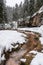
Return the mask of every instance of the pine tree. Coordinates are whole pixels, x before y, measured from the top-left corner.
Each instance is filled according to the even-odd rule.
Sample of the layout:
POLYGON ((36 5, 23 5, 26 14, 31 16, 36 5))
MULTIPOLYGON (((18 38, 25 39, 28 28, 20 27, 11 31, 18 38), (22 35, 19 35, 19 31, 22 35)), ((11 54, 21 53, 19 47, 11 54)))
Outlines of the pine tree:
POLYGON ((5 8, 5 5, 4 0, 0 0, 0 23, 5 23, 3 22, 7 21, 7 16, 5 8))
POLYGON ((34 15, 34 0, 30 0, 29 9, 30 17, 33 13, 34 15))
POLYGON ((36 11, 40 10, 39 9, 43 4, 43 0, 37 0, 36 7, 36 11))
POLYGON ((3 20, 3 0, 0 0, 0 24, 3 20))
POLYGON ((18 12, 19 18, 22 18, 23 16, 23 9, 22 5, 23 7, 22 3, 23 2, 21 2, 18 9, 19 9, 18 12))
POLYGON ((18 15, 18 4, 16 4, 14 9, 13 16, 13 20, 16 20, 14 21, 18 20, 19 16, 18 15))
POLYGON ((43 0, 41 0, 41 7, 43 4, 43 0))
POLYGON ((29 14, 29 1, 28 0, 24 0, 23 9, 23 18, 27 17, 29 14))
POLYGON ((7 11, 5 3, 4 2, 3 14, 3 16, 4 22, 8 22, 7 17, 7 11))

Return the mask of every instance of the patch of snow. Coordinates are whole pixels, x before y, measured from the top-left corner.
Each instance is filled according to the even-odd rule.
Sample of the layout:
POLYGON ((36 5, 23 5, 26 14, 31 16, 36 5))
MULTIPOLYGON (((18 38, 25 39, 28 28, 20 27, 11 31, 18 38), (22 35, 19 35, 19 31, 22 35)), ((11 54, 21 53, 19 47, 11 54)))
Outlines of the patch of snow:
POLYGON ((39 13, 43 12, 43 6, 39 9, 38 13, 39 13))
POLYGON ((17 49, 19 45, 17 44, 14 48, 16 49, 16 47, 17 49))
POLYGON ((23 58, 19 60, 22 62, 26 62, 26 59, 23 58))
POLYGON ((32 17, 36 16, 36 14, 38 14, 39 12, 39 15, 42 11, 43 13, 43 5, 39 10, 32 15, 32 17))
POLYGON ((42 28, 43 30, 43 25, 40 27, 34 27, 28 28, 30 27, 26 28, 18 28, 18 30, 22 30, 29 31, 37 32, 41 33, 42 28))
POLYGON ((43 53, 43 49, 41 52, 43 53))
POLYGON ((17 22, 17 21, 12 21, 13 29, 17 29, 17 25, 18 27, 17 22))
MULTIPOLYGON (((11 44, 16 44, 18 42, 20 44, 26 43, 25 38, 26 35, 22 33, 16 32, 18 31, 6 30, 0 30, 0 61, 3 59, 4 61, 4 56, 1 56, 3 54, 3 50, 7 51, 10 50, 11 51, 14 46, 11 44)), ((19 46, 17 45, 14 47, 17 48, 19 46)))
POLYGON ((39 12, 35 12, 32 16, 33 17, 39 12))
POLYGON ((28 53, 30 53, 37 54, 38 52, 33 50, 28 53))
POLYGON ((43 25, 42 25, 39 27, 28 28, 18 28, 18 30, 30 31, 40 33, 41 35, 42 36, 38 39, 42 42, 40 43, 43 44, 43 25))
POLYGON ((39 40, 40 40, 42 45, 43 45, 43 37, 40 37, 39 40))
POLYGON ((25 17, 28 19, 30 19, 30 16, 25 17))
POLYGON ((5 25, 5 29, 10 28, 11 28, 11 25, 6 23, 5 25))
POLYGON ((23 18, 19 18, 21 19, 18 19, 18 21, 23 21, 23 18))
POLYGON ((40 39, 42 46, 43 44, 43 24, 40 28, 40 31, 39 31, 41 35, 40 39))
POLYGON ((31 65, 43 65, 43 53, 38 53, 33 59, 30 64, 31 65))
POLYGON ((1 58, 2 62, 4 60, 6 60, 5 57, 5 56, 4 54, 1 58))
POLYGON ((30 27, 26 28, 18 28, 18 30, 22 30, 27 31, 39 32, 39 27, 35 27, 31 28, 33 27, 29 28, 30 27))

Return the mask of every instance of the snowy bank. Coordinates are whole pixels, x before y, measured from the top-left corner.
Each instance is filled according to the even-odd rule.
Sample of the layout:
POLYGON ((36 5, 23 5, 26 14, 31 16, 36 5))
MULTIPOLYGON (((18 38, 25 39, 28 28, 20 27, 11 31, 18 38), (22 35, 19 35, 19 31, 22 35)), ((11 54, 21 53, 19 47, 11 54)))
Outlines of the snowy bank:
POLYGON ((41 35, 40 40, 42 45, 43 43, 43 25, 39 26, 41 27, 34 27, 28 28, 30 27, 26 28, 18 28, 18 30, 28 31, 37 32, 35 33, 40 33, 41 35))
POLYGON ((43 53, 38 53, 33 59, 30 64, 31 65, 43 65, 43 53))
MULTIPOLYGON (((17 43, 21 44, 26 43, 25 38, 26 35, 22 33, 16 32, 18 31, 6 30, 0 30, 0 63, 1 61, 4 56, 1 57, 1 53, 2 55, 4 48, 6 52, 7 51, 10 50, 11 51, 14 46, 12 46, 12 44, 16 44, 17 43)), ((17 44, 17 46, 18 46, 18 45, 17 44)), ((15 46, 15 48, 16 48, 16 47, 15 46)))

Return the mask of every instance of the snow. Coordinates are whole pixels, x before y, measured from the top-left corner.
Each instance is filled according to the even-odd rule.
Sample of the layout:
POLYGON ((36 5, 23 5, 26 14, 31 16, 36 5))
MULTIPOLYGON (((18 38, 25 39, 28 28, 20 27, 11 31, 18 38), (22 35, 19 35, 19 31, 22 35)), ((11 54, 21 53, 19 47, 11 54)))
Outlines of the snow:
MULTIPOLYGON (((16 43, 23 44, 23 43, 26 43, 26 39, 25 39, 26 35, 22 33, 16 31, 13 31, 13 30, 0 30, 0 63, 2 60, 5 60, 4 54, 3 54, 3 51, 5 49, 5 51, 7 51, 10 50, 11 52, 12 48, 17 48, 18 46, 18 44, 15 47, 12 44, 16 44, 16 43), (2 54, 3 54, 3 55, 2 54), (2 56, 1 56, 2 55, 2 56)), ((33 28, 18 28, 18 30, 24 30, 24 31, 33 31, 33 32, 37 32, 41 34, 41 37, 39 39, 40 40, 42 45, 43 45, 43 25, 39 27, 33 27, 33 28)), ((39 54, 37 51, 30 51, 30 53, 39 54)), ((26 60, 26 59, 21 59, 21 61, 25 62, 24 60, 26 60)), ((36 64, 37 65, 37 64, 36 64)))
POLYGON ((43 49, 41 52, 43 53, 43 49))
POLYGON ((23 58, 19 60, 22 62, 26 62, 26 59, 23 58))
POLYGON ((39 27, 35 27, 31 28, 33 27, 29 28, 30 27, 26 28, 18 28, 18 30, 28 31, 39 32, 39 27))
MULTIPOLYGON (((28 53, 31 53, 36 54, 36 55, 31 62, 30 65, 43 65, 43 53, 42 53, 41 53, 33 50, 28 53)), ((36 32, 41 34, 41 37, 38 39, 40 40, 42 45, 43 45, 43 25, 42 25, 39 27, 27 28, 22 28, 19 30, 30 31, 36 32)), ((43 52, 43 50, 41 51, 42 52, 43 52)))
POLYGON ((37 27, 29 28, 30 27, 26 28, 18 28, 18 30, 30 31, 40 33, 41 35, 42 36, 38 39, 40 40, 42 45, 43 45, 43 25, 39 26, 41 27, 37 27))
POLYGON ((33 50, 28 53, 30 53, 37 54, 38 52, 33 50))
POLYGON ((2 62, 4 60, 6 60, 5 57, 5 56, 4 54, 1 58, 2 62))
POLYGON ((40 28, 40 31, 39 31, 42 37, 40 37, 41 44, 43 45, 43 24, 40 28))
POLYGON ((30 19, 30 16, 25 17, 28 19, 30 19))
POLYGON ((19 18, 21 19, 18 19, 18 21, 23 21, 23 18, 19 18))
POLYGON ((16 49, 16 47, 17 49, 19 45, 17 44, 14 48, 16 49))
POLYGON ((39 12, 35 12, 32 16, 33 17, 39 12))
POLYGON ((26 35, 22 33, 16 32, 18 31, 6 30, 0 30, 0 63, 2 59, 3 60, 4 58, 3 54, 1 57, 1 55, 3 52, 3 50, 7 51, 10 50, 11 51, 13 47, 16 48, 18 47, 18 45, 14 47, 14 46, 11 45, 15 43, 16 44, 17 43, 21 44, 26 43, 25 38, 26 35))
POLYGON ((17 21, 12 21, 13 29, 17 29, 17 25, 18 27, 17 22, 17 21))
POLYGON ((43 5, 39 10, 32 15, 32 17, 36 16, 36 14, 38 14, 39 12, 39 14, 43 12, 43 5))
POLYGON ((39 13, 43 12, 43 6, 39 9, 38 13, 39 13))
POLYGON ((43 53, 38 53, 33 59, 30 64, 31 65, 43 65, 43 53))

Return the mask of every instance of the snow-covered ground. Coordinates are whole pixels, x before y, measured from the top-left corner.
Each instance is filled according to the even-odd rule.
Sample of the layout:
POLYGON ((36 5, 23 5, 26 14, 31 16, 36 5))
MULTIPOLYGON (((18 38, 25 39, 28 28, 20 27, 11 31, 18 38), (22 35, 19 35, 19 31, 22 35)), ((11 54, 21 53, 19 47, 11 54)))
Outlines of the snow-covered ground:
POLYGON ((31 65, 43 65, 43 53, 38 53, 33 59, 30 64, 31 65))
MULTIPOLYGON (((2 53, 2 54, 4 49, 5 49, 5 51, 10 50, 11 51, 11 49, 14 47, 15 48, 18 47, 18 45, 16 46, 15 47, 14 46, 12 46, 12 44, 16 44, 17 43, 23 44, 25 42, 26 43, 26 39, 25 39, 26 35, 22 33, 16 31, 13 31, 13 30, 0 30, 0 63, 2 60, 5 60, 4 54, 1 56, 2 53)), ((41 34, 42 37, 39 38, 41 42, 41 44, 43 44, 43 25, 39 27, 33 27, 33 28, 18 28, 18 30, 24 30, 24 31, 33 31, 33 32, 37 32, 41 34)), ((34 50, 33 51, 30 51, 30 53, 33 53, 34 52, 35 55, 37 53, 37 55, 35 56, 35 58, 33 58, 33 60, 32 60, 31 65, 34 65, 33 62, 35 58, 37 58, 37 55, 39 55, 39 57, 43 56, 43 53, 42 54, 41 53, 39 54, 39 53, 37 53, 37 51, 34 52, 34 50), (42 55, 40 56, 40 55, 42 55)), ((41 63, 42 61, 40 61, 40 64, 37 64, 37 65, 40 65, 41 64, 42 65, 41 63)), ((35 64, 37 61, 35 61, 35 64)), ((43 59, 40 59, 43 60, 43 59)), ((38 62, 39 62, 39 59, 38 62)), ((43 57, 42 57, 43 58, 43 57)))
POLYGON ((43 25, 39 27, 38 27, 26 28, 18 28, 18 30, 30 31, 36 32, 41 34, 40 40, 42 45, 43 43, 43 25))
POLYGON ((34 58, 32 60, 30 64, 31 65, 43 65, 43 53, 33 50, 28 53, 31 53, 36 54, 34 58))
MULTIPOLYGON (((32 60, 30 64, 31 65, 43 65, 43 53, 36 51, 33 50, 28 53, 31 53, 36 54, 36 55, 32 60)), ((30 31, 37 32, 41 34, 41 37, 38 39, 40 40, 42 45, 43 45, 43 25, 39 27, 27 28, 17 28, 20 30, 26 31, 30 31)))
POLYGON ((19 43, 21 44, 26 43, 25 38, 26 35, 22 33, 16 32, 18 31, 6 30, 0 30, 0 63, 1 61, 1 60, 5 60, 4 55, 1 57, 1 53, 2 54, 4 49, 6 50, 4 51, 10 50, 10 52, 13 47, 12 44, 16 43, 14 44, 19 43))

